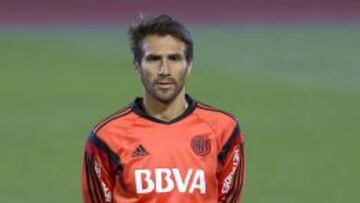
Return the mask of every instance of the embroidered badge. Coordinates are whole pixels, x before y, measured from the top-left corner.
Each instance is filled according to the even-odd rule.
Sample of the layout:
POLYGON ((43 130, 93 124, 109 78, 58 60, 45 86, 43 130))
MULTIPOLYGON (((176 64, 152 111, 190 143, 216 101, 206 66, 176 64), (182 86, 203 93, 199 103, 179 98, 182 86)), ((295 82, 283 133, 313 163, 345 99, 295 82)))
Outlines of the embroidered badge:
POLYGON ((200 156, 206 156, 211 150, 211 143, 210 139, 204 136, 199 135, 192 138, 191 143, 191 147, 194 153, 200 156))

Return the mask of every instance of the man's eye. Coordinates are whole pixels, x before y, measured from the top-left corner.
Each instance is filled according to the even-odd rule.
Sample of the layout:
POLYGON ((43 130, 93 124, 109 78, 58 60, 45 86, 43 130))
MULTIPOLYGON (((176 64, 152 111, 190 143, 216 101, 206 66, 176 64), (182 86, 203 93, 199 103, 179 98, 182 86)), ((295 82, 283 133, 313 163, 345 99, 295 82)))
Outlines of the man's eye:
POLYGON ((183 58, 181 57, 183 56, 179 55, 175 54, 177 55, 170 55, 169 58, 170 60, 175 61, 179 61, 183 58))
POLYGON ((157 61, 161 59, 161 57, 160 56, 150 55, 146 57, 146 61, 150 61, 149 62, 153 61, 157 61))

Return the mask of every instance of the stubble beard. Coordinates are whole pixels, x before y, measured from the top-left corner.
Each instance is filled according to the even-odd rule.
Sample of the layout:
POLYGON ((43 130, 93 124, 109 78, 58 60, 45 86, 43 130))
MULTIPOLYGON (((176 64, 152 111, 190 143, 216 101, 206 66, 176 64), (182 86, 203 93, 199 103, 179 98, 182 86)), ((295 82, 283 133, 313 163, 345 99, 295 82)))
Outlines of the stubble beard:
POLYGON ((179 80, 180 81, 172 80, 174 83, 174 88, 166 91, 171 91, 169 92, 164 92, 156 87, 156 82, 154 81, 149 81, 142 77, 142 81, 146 92, 148 94, 157 100, 164 104, 168 104, 170 103, 177 98, 177 97, 184 88, 185 87, 186 75, 186 71, 179 79, 179 80))

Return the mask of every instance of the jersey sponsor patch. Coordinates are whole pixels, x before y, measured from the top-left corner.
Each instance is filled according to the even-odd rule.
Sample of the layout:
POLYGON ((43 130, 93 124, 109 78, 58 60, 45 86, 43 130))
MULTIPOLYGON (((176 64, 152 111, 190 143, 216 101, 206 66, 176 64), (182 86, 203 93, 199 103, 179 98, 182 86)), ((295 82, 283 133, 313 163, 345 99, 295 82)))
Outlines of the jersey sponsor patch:
POLYGON ((188 169, 185 174, 185 176, 182 176, 179 169, 175 168, 158 168, 154 170, 144 169, 138 169, 134 171, 136 188, 136 192, 139 194, 145 194, 153 192, 160 193, 168 193, 176 190, 181 193, 193 193, 197 191, 201 194, 206 194, 206 184, 204 170, 198 169, 188 169))
POLYGON ((101 188, 102 186, 103 193, 105 200, 105 202, 111 202, 112 200, 112 194, 108 187, 104 182, 103 180, 102 182, 102 171, 101 166, 95 159, 94 164, 94 168, 95 172, 101 183, 101 188))
POLYGON ((240 164, 240 150, 238 147, 236 150, 235 148, 233 159, 232 157, 232 162, 233 164, 232 169, 228 175, 226 177, 223 184, 222 188, 222 192, 223 194, 227 194, 229 192, 231 184, 232 184, 233 180, 235 174, 239 164, 240 164))
POLYGON ((210 153, 211 149, 211 143, 210 139, 204 136, 199 135, 192 138, 191 143, 191 147, 194 153, 200 156, 205 156, 210 153))

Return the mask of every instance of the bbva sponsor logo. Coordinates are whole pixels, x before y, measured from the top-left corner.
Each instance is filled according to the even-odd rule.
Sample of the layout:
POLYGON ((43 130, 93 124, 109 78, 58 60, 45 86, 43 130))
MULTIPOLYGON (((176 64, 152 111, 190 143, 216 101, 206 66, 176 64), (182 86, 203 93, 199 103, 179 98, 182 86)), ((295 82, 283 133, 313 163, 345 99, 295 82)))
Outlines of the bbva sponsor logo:
POLYGON ((182 177, 179 169, 175 168, 158 168, 154 170, 144 169, 136 169, 134 173, 135 173, 135 177, 136 191, 139 194, 143 194, 150 193, 154 191, 157 193, 166 193, 171 191, 176 190, 181 193, 186 193, 184 192, 193 193, 198 190, 202 194, 206 194, 206 184, 204 170, 198 169, 188 169, 184 177, 182 177))

